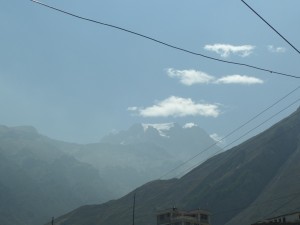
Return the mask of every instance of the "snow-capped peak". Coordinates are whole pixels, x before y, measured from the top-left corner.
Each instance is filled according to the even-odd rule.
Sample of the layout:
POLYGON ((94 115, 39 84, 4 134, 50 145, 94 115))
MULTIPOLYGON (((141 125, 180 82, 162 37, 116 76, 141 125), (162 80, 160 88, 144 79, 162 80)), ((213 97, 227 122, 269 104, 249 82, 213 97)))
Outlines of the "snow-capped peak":
POLYGON ((168 131, 169 130, 173 127, 174 127, 174 123, 161 123, 157 124, 142 124, 144 131, 146 132, 149 127, 151 127, 155 129, 159 132, 160 136, 167 137, 168 137, 164 132, 164 131, 168 131))
POLYGON ((194 123, 187 123, 182 127, 185 129, 194 127, 198 126, 194 123))

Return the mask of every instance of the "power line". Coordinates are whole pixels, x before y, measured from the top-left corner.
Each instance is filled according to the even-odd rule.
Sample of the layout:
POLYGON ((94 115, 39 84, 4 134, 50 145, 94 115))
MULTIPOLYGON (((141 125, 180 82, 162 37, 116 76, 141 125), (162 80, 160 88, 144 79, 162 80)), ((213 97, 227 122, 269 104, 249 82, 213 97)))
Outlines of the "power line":
POLYGON ((300 101, 300 98, 296 100, 286 107, 270 117, 266 120, 261 123, 255 127, 251 129, 235 140, 231 142, 231 143, 227 145, 227 147, 231 145, 237 141, 244 137, 250 133, 254 130, 256 129, 265 123, 272 119, 276 116, 284 111, 295 104, 300 101))
MULTIPOLYGON (((136 35, 166 46, 171 48, 185 52, 191 54, 203 57, 212 60, 225 63, 231 64, 248 67, 254 69, 272 73, 279 75, 295 78, 300 78, 299 76, 292 75, 274 71, 242 63, 240 63, 232 61, 223 60, 205 55, 200 53, 198 53, 178 47, 159 40, 153 38, 136 32, 113 25, 101 22, 87 18, 76 15, 45 4, 37 1, 35 0, 31 0, 31 1, 39 4, 49 8, 60 12, 80 19, 99 24, 106 26, 123 31, 136 35)), ((290 43, 278 32, 269 24, 261 17, 272 29, 276 32, 287 42, 299 53, 300 53, 294 46, 290 43)), ((240 127, 237 129, 239 129, 253 120, 264 112, 269 109, 269 108, 268 108, 256 116, 240 127)), ((273 116, 258 126, 252 129, 248 132, 245 135, 249 133, 261 125, 269 120, 274 117, 275 116, 273 116)), ((235 142, 241 138, 245 136, 243 134, 243 136, 231 143, 230 144, 234 143, 235 142)), ((273 104, 270 108, 279 102, 279 100, 277 103, 273 104)), ((300 100, 298 99, 297 101, 292 104, 294 104, 300 100)), ((282 109, 279 113, 275 114, 276 115, 283 111, 282 109)), ((244 2, 247 5, 243 0, 240 1, 244 2)), ((297 90, 299 87, 297 89, 293 91, 293 92, 297 90)), ((285 97, 280 100, 280 101, 285 98, 285 97)), ((260 17, 258 14, 257 15, 260 17)))
POLYGON ((254 13, 264 22, 274 31, 287 43, 297 52, 300 54, 300 51, 292 44, 278 31, 269 23, 258 13, 249 5, 243 0, 240 0, 254 13))
MULTIPOLYGON (((295 200, 295 198, 299 197, 300 192, 296 192, 286 195, 275 198, 271 198, 265 201, 258 203, 254 203, 249 206, 250 205, 239 207, 235 207, 237 208, 230 209, 219 211, 211 215, 213 216, 221 214, 229 213, 235 211, 241 210, 243 209, 255 207, 260 206, 266 204, 268 204, 270 202, 279 200, 291 197, 295 197, 292 199, 295 200)), ((290 200, 289 202, 291 202, 290 200)))
MULTIPOLYGON (((247 135, 264 124, 288 108, 297 103, 300 99, 298 99, 285 108, 281 110, 264 121, 255 127, 251 129, 242 135, 241 136, 230 143, 228 144, 224 147, 221 149, 223 150, 239 140, 247 135)), ((198 166, 200 164, 198 163, 188 168, 183 171, 184 173, 198 166)), ((216 155, 222 151, 220 150, 213 154, 210 158, 216 155)), ((185 162, 178 167, 176 167, 176 169, 180 167, 185 164, 187 163, 185 162)), ((201 163, 202 163, 208 159, 204 159, 206 160, 202 160, 201 163)), ((198 154, 198 155, 192 158, 193 159, 201 154, 198 154)), ((174 171, 173 169, 172 172, 174 171)))
POLYGON ((298 195, 294 197, 293 197, 284 203, 282 204, 277 208, 270 213, 268 214, 271 216, 276 212, 281 209, 285 206, 289 204, 295 200, 300 196, 298 195))
MULTIPOLYGON (((269 202, 283 199, 293 197, 294 195, 294 198, 285 202, 279 206, 276 210, 272 211, 272 213, 279 210, 280 209, 294 200, 298 197, 300 192, 298 190, 298 192, 287 194, 289 195, 286 195, 274 198, 270 198, 267 200, 256 203, 252 203, 242 206, 230 209, 222 210, 223 211, 218 211, 212 214, 212 216, 215 216, 220 214, 224 214, 244 209, 249 208, 260 206, 266 204, 270 203, 269 202)), ((298 99, 287 106, 269 118, 268 120, 272 118, 290 107, 300 100, 300 99, 298 99)), ((278 134, 278 135, 269 140, 264 144, 266 144, 273 141, 274 139, 276 140, 282 134, 278 134)), ((291 118, 298 115, 295 113, 288 118, 291 118)), ((281 176, 280 179, 285 178, 290 176, 288 175, 286 176, 281 176)), ((291 184, 294 184, 299 183, 299 181, 296 182, 291 184)), ((297 170, 293 170, 298 172, 300 172, 297 170)), ((205 166, 204 168, 201 169, 205 169, 205 166)), ((293 131, 291 130, 290 130, 291 132, 293 131)), ((191 181, 190 178, 189 181, 191 181)))
MULTIPOLYGON (((162 179, 162 178, 176 170, 194 159, 210 149, 230 136, 248 124, 273 107, 285 99, 292 94, 298 90, 299 90, 300 86, 299 86, 294 89, 279 99, 271 105, 253 117, 235 129, 228 134, 224 136, 224 137, 213 144, 209 146, 202 151, 193 156, 189 159, 170 170, 164 174, 160 177, 157 179, 162 179)), ((234 141, 235 142, 242 138, 241 136, 239 139, 234 141)), ((226 147, 232 144, 233 144, 233 142, 228 145, 224 147, 226 147)), ((250 131, 249 131, 250 133, 253 129, 250 131)), ((220 151, 216 152, 219 153, 220 151)), ((299 101, 299 100, 300 99, 296 100, 299 101)))
MULTIPOLYGON (((288 106, 278 112, 254 128, 253 128, 249 131, 244 134, 240 137, 224 147, 225 148, 229 146, 235 142, 239 139, 243 137, 260 126, 264 123, 268 121, 276 116, 293 105, 297 103, 300 99, 299 99, 295 101, 288 106)), ((202 160, 196 164, 195 164, 188 168, 183 171, 178 175, 179 177, 188 171, 190 171, 200 165, 204 162, 208 160, 209 159, 204 159, 206 160, 202 160)), ((279 138, 281 134, 274 136, 274 138, 266 142, 262 145, 261 146, 268 144, 274 139, 279 138)), ((219 153, 223 151, 221 150, 215 153, 211 156, 209 157, 211 158, 219 154, 219 153)), ((298 114, 293 114, 293 115, 289 117, 291 118, 297 115, 298 114)), ((250 139, 250 143, 254 141, 256 139, 252 139, 251 141, 250 139)), ((202 167, 202 169, 205 169, 205 167, 202 167)))
MULTIPOLYGON (((294 197, 293 198, 282 204, 279 207, 272 211, 272 213, 268 213, 268 215, 273 216, 270 214, 272 214, 282 208, 286 205, 297 199, 299 196, 300 192, 298 191, 299 192, 294 192, 289 194, 274 198, 270 198, 264 201, 256 202, 258 203, 253 202, 249 204, 242 206, 229 209, 227 209, 219 211, 216 212, 211 215, 212 217, 217 216, 222 214, 226 214, 237 211, 250 208, 262 206, 267 204, 271 204, 269 203, 272 202, 285 199, 292 197, 294 197)), ((296 184, 300 182, 296 182, 292 184, 296 184)), ((141 216, 138 218, 142 218, 141 216)), ((156 197, 158 196, 157 194, 156 197)), ((265 216, 268 217, 270 216, 265 216)))
MULTIPOLYGON (((244 66, 252 68, 259 70, 265 71, 276 74, 295 78, 300 78, 300 77, 269 70, 246 64, 234 62, 232 61, 223 60, 208 56, 198 53, 194 52, 178 47, 171 45, 153 38, 136 32, 113 25, 105 23, 84 17, 76 15, 72 13, 56 8, 35 0, 30 0, 33 2, 54 10, 68 15, 74 17, 91 22, 106 26, 123 31, 142 37, 158 43, 178 50, 195 55, 196 55, 209 59, 221 62, 238 65, 244 66)), ((221 141, 223 140, 252 121, 266 111, 278 103, 292 93, 298 89, 300 88, 298 86, 296 89, 291 92, 257 115, 230 133, 220 140, 221 141)), ((162 176, 158 179, 160 179, 176 169, 180 167, 193 159, 209 149, 217 144, 218 143, 215 143, 185 162, 162 176)))
POLYGON ((300 77, 292 74, 283 73, 268 69, 256 66, 238 62, 225 60, 212 57, 199 53, 179 47, 176 46, 159 40, 146 35, 117 26, 95 20, 81 16, 65 11, 35 0, 29 0, 31 1, 51 9, 62 13, 76 18, 94 23, 109 27, 129 33, 149 40, 168 47, 190 54, 198 56, 219 62, 230 64, 247 67, 250 68, 274 74, 299 79, 300 77))

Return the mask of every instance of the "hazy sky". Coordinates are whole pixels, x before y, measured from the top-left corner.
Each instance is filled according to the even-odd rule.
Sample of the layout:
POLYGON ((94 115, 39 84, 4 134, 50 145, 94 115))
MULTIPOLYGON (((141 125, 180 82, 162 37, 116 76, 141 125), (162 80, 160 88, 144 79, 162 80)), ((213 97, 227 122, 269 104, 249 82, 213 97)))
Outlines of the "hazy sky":
MULTIPOLYGON (((61 14, 27 0, 0 0, 0 124, 9 126, 28 125, 36 127, 41 133, 53 138, 80 143, 98 142, 102 136, 112 131, 123 130, 135 123, 159 123, 178 122, 183 125, 187 123, 196 123, 210 134, 222 137, 259 112, 266 108, 299 85, 300 80, 280 76, 244 67, 224 64, 175 50, 124 32, 84 21, 61 14)), ((138 32, 186 49, 222 59, 236 61, 300 76, 300 56, 239 0, 193 0, 189 1, 163 0, 142 1, 138 0, 81 1, 77 0, 44 0, 43 2, 70 12, 138 32)), ((255 9, 287 38, 292 43, 300 49, 299 9, 300 0, 252 0, 248 3, 255 9)), ((247 131, 299 98, 299 90, 262 117, 245 128, 239 134, 247 131)), ((264 129, 298 108, 297 104, 263 126, 260 130, 264 129)))

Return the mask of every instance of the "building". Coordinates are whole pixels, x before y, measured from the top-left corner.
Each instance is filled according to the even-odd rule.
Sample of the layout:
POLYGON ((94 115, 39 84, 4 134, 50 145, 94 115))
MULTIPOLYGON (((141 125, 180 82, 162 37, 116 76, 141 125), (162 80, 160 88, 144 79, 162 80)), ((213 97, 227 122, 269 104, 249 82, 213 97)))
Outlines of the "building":
POLYGON ((295 213, 291 213, 278 216, 266 219, 267 220, 256 222, 258 223, 252 224, 255 225, 272 225, 270 224, 279 225, 300 225, 300 212, 293 212, 295 213))
POLYGON ((210 215, 211 215, 208 211, 200 210, 187 211, 179 210, 178 209, 174 207, 175 208, 159 211, 157 214, 157 225, 210 225, 210 215))
POLYGON ((297 221, 300 225, 300 212, 296 212, 292 213, 286 214, 271 218, 267 219, 268 222, 275 222, 279 223, 277 222, 288 223, 297 223, 297 221))

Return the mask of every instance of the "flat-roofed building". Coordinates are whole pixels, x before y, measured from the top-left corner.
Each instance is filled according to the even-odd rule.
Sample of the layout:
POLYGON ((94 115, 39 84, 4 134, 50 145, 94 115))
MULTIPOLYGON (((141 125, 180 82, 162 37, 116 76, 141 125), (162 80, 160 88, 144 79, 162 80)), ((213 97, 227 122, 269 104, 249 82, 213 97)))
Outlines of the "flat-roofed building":
POLYGON ((182 210, 179 210, 175 207, 171 209, 162 210, 158 212, 157 213, 157 225, 210 225, 210 217, 211 213, 207 211, 198 209, 198 210, 186 211, 182 210))
POLYGON ((272 224, 279 225, 300 225, 300 212, 292 212, 294 213, 285 214, 270 218, 266 219, 267 220, 260 221, 252 225, 274 225, 272 224))

